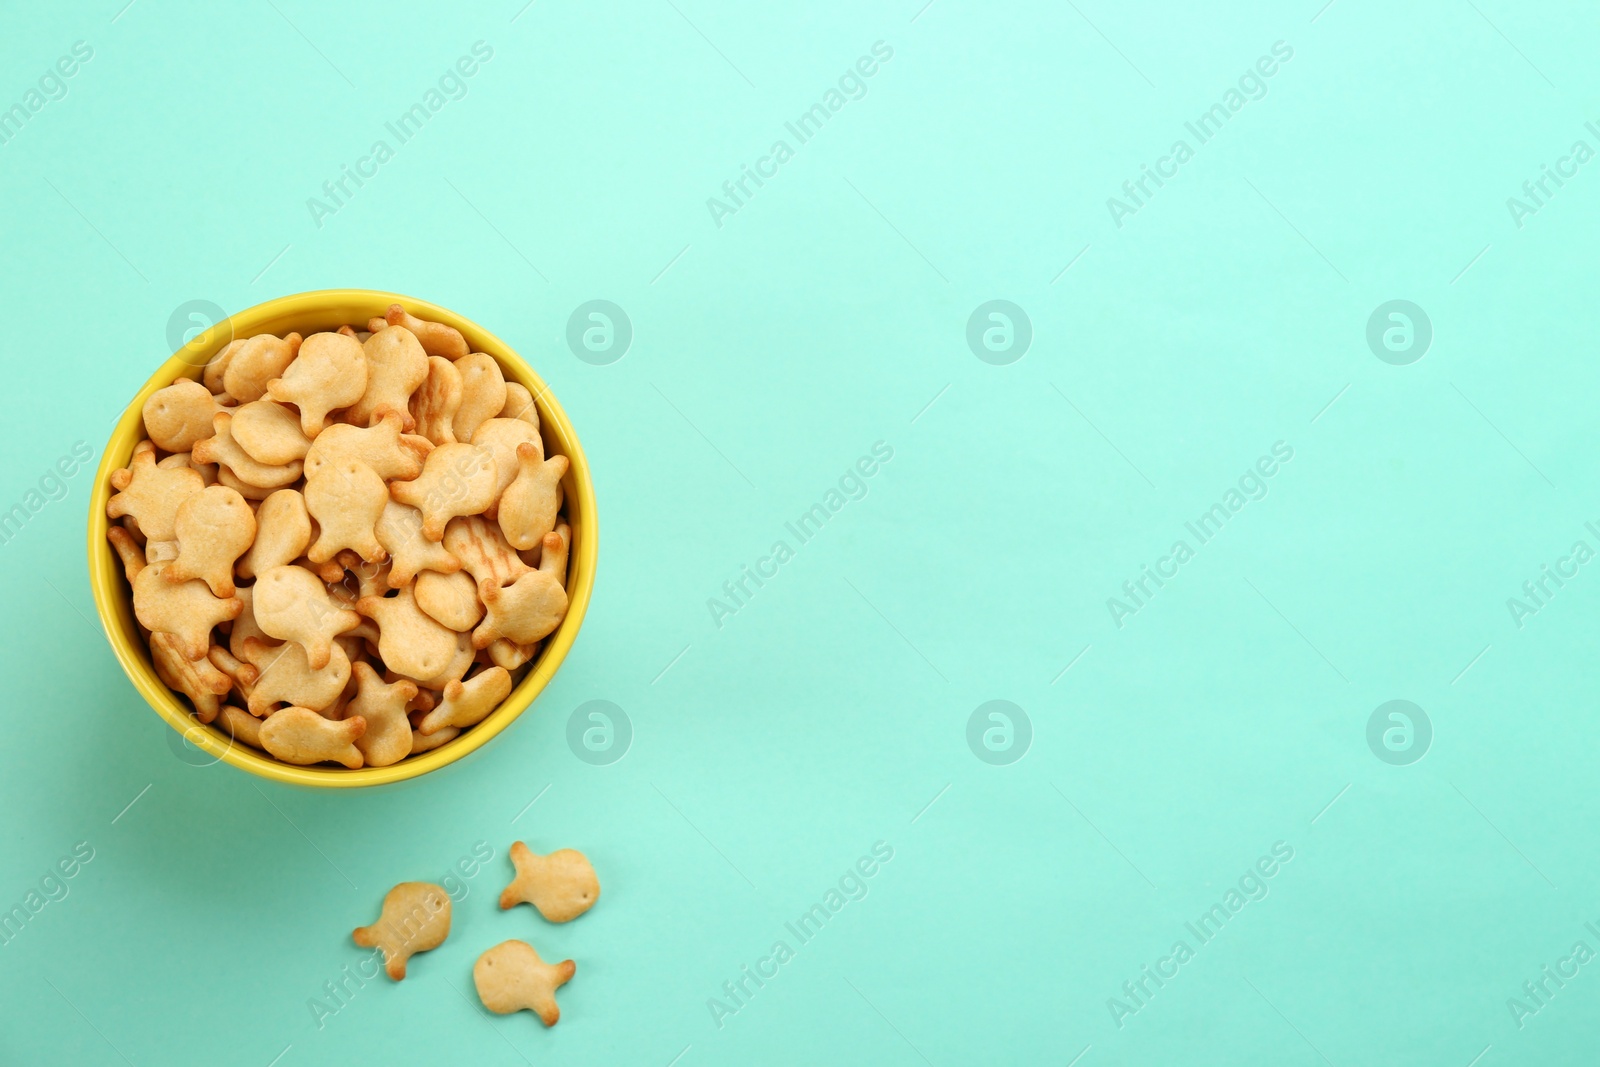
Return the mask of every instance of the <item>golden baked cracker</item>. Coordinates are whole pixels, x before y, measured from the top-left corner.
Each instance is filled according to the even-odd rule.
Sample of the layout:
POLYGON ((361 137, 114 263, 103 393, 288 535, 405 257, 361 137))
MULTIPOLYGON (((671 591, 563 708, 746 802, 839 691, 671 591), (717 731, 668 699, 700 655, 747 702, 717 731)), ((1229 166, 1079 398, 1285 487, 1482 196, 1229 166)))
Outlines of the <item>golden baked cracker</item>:
POLYGON ((312 444, 306 458, 304 472, 307 479, 313 478, 324 465, 337 465, 351 461, 361 462, 385 480, 414 478, 423 471, 423 459, 433 447, 426 439, 402 433, 402 418, 395 412, 384 412, 370 428, 338 423, 326 428, 312 444))
POLYGON ((539 565, 539 569, 558 581, 566 588, 571 539, 571 528, 567 523, 559 521, 552 532, 556 540, 549 535, 544 538, 539 565))
POLYGON ((140 530, 136 521, 129 515, 113 521, 127 532, 133 541, 141 547, 145 545, 147 540, 140 530))
MULTIPOLYGON (((348 646, 352 644, 360 646, 362 642, 353 642, 342 636, 336 639, 336 646, 345 652, 351 663, 352 668, 344 686, 328 707, 319 710, 319 714, 332 721, 339 721, 351 716, 349 706, 359 691, 354 669, 357 664, 366 662, 364 648, 358 647, 353 653, 348 646)), ((370 721, 367 727, 370 731, 371 725, 370 721)), ((363 754, 365 760, 365 750, 363 754)))
POLYGON ((392 597, 367 597, 357 602, 356 611, 376 622, 380 632, 379 651, 384 663, 393 670, 412 679, 431 679, 450 665, 457 652, 457 634, 428 616, 417 607, 412 590, 408 586, 392 597))
POLYGON ((383 319, 374 319, 369 322, 369 326, 375 325, 378 330, 386 326, 402 326, 411 331, 429 356, 439 356, 453 361, 465 357, 469 352, 468 344, 461 333, 453 327, 440 323, 420 319, 410 315, 400 304, 390 304, 383 319))
POLYGON ((238 657, 242 655, 242 643, 246 638, 255 637, 269 643, 273 640, 259 628, 254 618, 253 605, 254 585, 236 587, 235 598, 241 601, 242 609, 239 615, 233 620, 228 634, 229 650, 233 656, 238 657))
MULTIPOLYGON (((249 698, 260 675, 258 668, 237 658, 227 649, 214 645, 208 650, 208 661, 230 680, 232 687, 248 705, 249 698)), ((257 642, 262 639, 256 636, 257 642)))
POLYGON ((151 634, 149 642, 152 662, 158 677, 166 686, 186 696, 194 707, 197 718, 202 723, 211 723, 217 716, 221 698, 232 689, 232 680, 218 669, 205 657, 192 660, 184 654, 176 637, 170 633, 156 632, 151 634))
POLYGON ((390 498, 382 479, 371 468, 356 460, 347 460, 336 464, 324 464, 306 481, 303 493, 308 511, 318 522, 318 536, 306 554, 315 563, 328 562, 343 548, 353 549, 365 562, 382 563, 389 556, 374 530, 390 498))
POLYGON ((282 339, 268 333, 247 339, 229 354, 222 373, 222 381, 226 392, 242 404, 261 399, 270 380, 279 376, 295 357, 301 343, 301 334, 290 333, 282 339))
POLYGON ((554 991, 573 977, 576 969, 575 961, 569 959, 554 965, 546 964, 532 946, 520 940, 508 940, 484 952, 476 962, 473 970, 474 982, 481 1001, 490 1010, 500 1014, 506 1014, 525 1009, 532 1011, 546 1027, 554 1026, 561 1016, 554 991))
POLYGON ((405 979, 408 960, 412 955, 432 949, 443 943, 449 933, 451 921, 451 897, 441 886, 423 882, 404 882, 393 887, 384 897, 380 917, 373 925, 354 929, 353 936, 354 943, 363 948, 382 948, 386 972, 393 981, 405 979))
POLYGON ((189 451, 170 455, 159 461, 157 465, 160 469, 173 470, 187 467, 199 473, 205 486, 210 486, 218 483, 219 467, 215 464, 197 462, 189 451))
POLYGON ((407 433, 415 426, 409 411, 409 398, 427 377, 427 356, 416 336, 402 326, 392 326, 373 333, 362 346, 368 365, 368 378, 363 395, 345 411, 346 421, 358 426, 370 426, 387 411, 401 415, 407 433))
POLYGON ((185 499, 205 487, 201 474, 189 468, 165 469, 158 467, 153 445, 135 447, 130 466, 114 471, 110 478, 112 486, 118 491, 108 500, 107 513, 112 520, 130 515, 137 523, 141 534, 148 540, 173 540, 177 509, 185 499))
POLYGON ((438 731, 431 735, 422 735, 413 731, 413 738, 411 754, 415 755, 438 748, 458 736, 461 732, 458 728, 448 727, 438 731))
POLYGON ((205 656, 210 644, 210 630, 221 622, 234 619, 242 612, 243 602, 236 597, 220 598, 214 596, 205 582, 197 580, 174 583, 166 580, 163 573, 171 561, 148 564, 133 581, 132 596, 135 614, 141 624, 153 632, 164 632, 172 635, 185 658, 195 661, 205 656))
POLYGON ((516 872, 512 881, 501 894, 500 907, 507 910, 519 903, 531 903, 548 922, 567 923, 590 909, 598 901, 600 885, 593 866, 581 852, 568 848, 560 849, 547 855, 534 854, 521 840, 511 846, 510 857, 516 872))
POLYGON ((391 587, 388 579, 391 572, 391 562, 376 563, 363 560, 359 554, 350 549, 342 549, 333 560, 343 569, 344 573, 337 582, 329 585, 350 590, 353 576, 355 599, 368 596, 384 596, 391 587))
POLYGON ((453 430, 453 420, 462 400, 462 386, 461 375, 449 360, 440 356, 429 356, 427 377, 411 398, 410 407, 415 423, 415 431, 436 446, 457 442, 453 430))
POLYGON ((218 598, 233 597, 235 590, 233 569, 237 560, 252 544, 256 537, 257 520, 243 497, 233 490, 218 485, 208 487, 186 499, 179 507, 175 521, 178 555, 164 570, 165 580, 175 583, 196 579, 204 580, 218 598))
POLYGON ((483 617, 483 608, 478 599, 476 586, 470 576, 460 571, 448 575, 432 571, 425 571, 415 576, 414 593, 419 608, 446 627, 459 632, 471 630, 483 617))
POLYGON ((218 465, 213 468, 216 472, 216 484, 220 484, 237 492, 246 499, 257 502, 261 501, 276 491, 275 488, 255 486, 236 477, 226 466, 218 465))
POLYGON ((367 723, 366 732, 354 742, 361 751, 368 766, 387 766, 398 762, 410 754, 412 745, 412 731, 406 715, 406 704, 420 692, 415 683, 405 679, 388 685, 367 662, 356 662, 353 668, 353 678, 358 688, 357 693, 346 708, 346 714, 360 715, 367 723))
POLYGON ((389 495, 397 502, 418 508, 423 515, 422 532, 426 538, 435 542, 441 541, 448 521, 454 517, 476 515, 493 502, 497 481, 493 453, 486 447, 456 443, 438 446, 429 453, 421 473, 415 479, 389 482, 389 495))
POLYGON ((143 422, 149 439, 164 451, 175 453, 188 452, 197 441, 212 435, 212 418, 221 406, 209 390, 199 382, 184 378, 153 392, 142 407, 143 422))
POLYGON ((426 735, 448 726, 465 728, 479 723, 502 702, 510 692, 512 683, 509 671, 495 665, 464 681, 451 681, 443 688, 444 700, 440 705, 426 715, 417 730, 426 735))
POLYGON ((267 464, 254 459, 234 438, 232 430, 233 412, 224 409, 213 416, 213 435, 196 443, 190 454, 196 462, 219 464, 219 482, 223 469, 227 470, 238 480, 263 490, 271 490, 289 485, 301 476, 303 466, 301 461, 295 460, 282 464, 267 464))
POLYGON ((447 525, 443 545, 479 585, 487 580, 498 586, 508 585, 533 569, 523 561, 506 541, 498 525, 476 515, 455 518, 447 525))
MULTIPOLYGON (((419 723, 422 716, 436 707, 440 696, 438 692, 428 689, 419 687, 416 694, 406 705, 407 714, 411 719, 413 728, 419 723)), ((391 672, 391 681, 400 678, 391 672)))
POLYGON ((230 429, 234 439, 247 455, 264 465, 283 465, 304 459, 312 443, 302 430, 300 418, 293 409, 271 399, 262 399, 241 406, 234 411, 230 429))
POLYGON ((522 420, 496 417, 484 421, 473 434, 472 443, 489 447, 494 452, 496 472, 495 502, 485 512, 489 518, 493 518, 501 495, 519 473, 517 450, 520 445, 526 443, 538 449, 542 458, 542 444, 536 427, 522 420))
MULTIPOLYGON (((336 558, 314 563, 307 557, 302 557, 293 561, 294 565, 302 567, 318 577, 327 585, 331 586, 340 582, 344 579, 344 569, 336 558)), ((313 542, 320 530, 313 519, 313 542)))
POLYGON ((453 655, 445 667, 438 673, 430 677, 411 677, 422 689, 439 692, 452 681, 457 681, 464 677, 475 661, 475 651, 472 645, 470 633, 454 633, 453 655))
POLYGON ((561 501, 561 479, 568 470, 569 462, 566 456, 558 455, 542 461, 540 451, 530 444, 519 444, 516 451, 520 471, 500 496, 498 520, 509 544, 520 550, 529 549, 542 542, 545 535, 553 530, 561 501))
POLYGON ((368 382, 368 364, 363 347, 352 338, 335 333, 314 333, 303 342, 295 359, 281 375, 268 383, 267 393, 280 402, 293 404, 299 409, 301 433, 308 439, 317 437, 324 427, 328 413, 357 403, 364 395, 368 382))
POLYGON ((355 612, 339 609, 330 600, 325 584, 316 575, 301 567, 290 564, 268 569, 259 576, 254 586, 252 609, 256 625, 269 637, 295 642, 305 649, 308 665, 318 671, 327 665, 334 635, 349 631, 359 624, 360 618, 355 612))
POLYGON ((131 584, 147 563, 144 549, 126 529, 119 525, 109 525, 107 532, 107 538, 120 558, 127 581, 131 584))
POLYGON ((392 557, 388 580, 391 587, 398 588, 408 584, 424 570, 450 574, 461 570, 462 564, 444 545, 428 540, 422 533, 422 515, 418 509, 390 500, 385 506, 383 513, 375 527, 376 535, 392 557))
POLYGON ((284 703, 320 712, 333 705, 343 693, 351 674, 350 661, 339 644, 330 644, 329 660, 320 668, 312 668, 307 661, 303 647, 294 642, 271 645, 257 638, 247 638, 242 645, 242 659, 257 670, 257 676, 246 696, 249 713, 259 718, 269 716, 275 704, 284 703))
POLYGON ((517 419, 529 423, 537 430, 540 423, 540 416, 532 393, 520 383, 508 381, 506 385, 507 393, 506 403, 498 415, 499 418, 517 419))
POLYGON ((261 748, 260 735, 261 721, 242 710, 230 704, 222 704, 216 723, 235 740, 242 741, 256 748, 261 748))
POLYGON ((259 736, 262 747, 281 761, 298 765, 308 765, 328 761, 338 762, 349 769, 359 769, 363 764, 363 757, 353 743, 365 730, 365 720, 357 716, 334 722, 308 708, 291 706, 272 712, 261 725, 259 736))
MULTIPOLYGON (((479 597, 486 609, 486 619, 473 631, 473 643, 476 648, 487 648, 496 638, 507 638, 519 644, 528 644, 543 638, 555 630, 565 617, 569 602, 561 581, 542 568, 522 575, 510 586, 500 587, 489 581, 479 582, 479 597)), ((546 534, 546 547, 558 552, 562 542, 558 534, 546 534)))
POLYGON ((200 379, 203 385, 213 394, 221 394, 221 399, 234 399, 226 395, 224 380, 227 365, 235 352, 245 344, 244 339, 234 339, 212 356, 205 366, 200 379))
POLYGON ((178 543, 175 538, 170 540, 148 540, 144 547, 147 564, 170 562, 178 557, 178 543))
POLYGON ((382 545, 390 552, 389 583, 393 590, 409 584, 424 569, 452 575, 461 569, 461 561, 444 547, 422 536, 422 511, 390 499, 373 529, 382 545))
POLYGON ((248 579, 274 567, 291 563, 303 554, 311 541, 311 523, 302 494, 295 488, 276 490, 261 502, 255 516, 257 525, 255 539, 235 568, 239 576, 248 579))
POLYGON ((472 353, 458 360, 454 365, 462 381, 462 397, 452 421, 456 441, 469 441, 483 422, 498 415, 506 403, 506 388, 503 373, 497 361, 487 353, 472 353))
POLYGON ((483 650, 491 664, 501 667, 509 671, 515 670, 531 660, 538 651, 539 643, 519 644, 504 638, 497 638, 483 650))

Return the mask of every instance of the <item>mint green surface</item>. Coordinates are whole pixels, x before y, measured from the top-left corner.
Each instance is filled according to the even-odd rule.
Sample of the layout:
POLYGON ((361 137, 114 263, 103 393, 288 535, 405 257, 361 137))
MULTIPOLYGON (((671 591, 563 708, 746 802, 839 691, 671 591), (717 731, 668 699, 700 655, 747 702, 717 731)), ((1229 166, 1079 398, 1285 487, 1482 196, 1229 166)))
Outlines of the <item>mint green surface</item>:
POLYGON ((727 3, 336 5, 280 0, 234 5, 107 2, 7 6, 0 107, 23 106, 0 149, 5 374, 1 505, 27 517, 0 545, 5 711, 0 906, 28 916, 0 940, 0 1063, 17 1064, 639 1063, 1552 1065, 1590 1062, 1600 997, 1594 649, 1600 600, 1593 246, 1600 201, 1593 18, 1580 3, 1280 4, 727 3), (79 440, 97 463, 113 418, 169 352, 168 316, 190 299, 236 311, 280 294, 344 286, 393 289, 450 306, 508 341, 548 380, 578 429, 594 472, 602 527, 598 583, 580 639, 550 687, 513 728, 467 761, 403 786, 340 795, 283 788, 185 754, 119 671, 95 620, 82 553, 89 470, 48 476, 79 440), (349 940, 394 882, 454 876, 454 931, 400 983, 346 979, 366 958, 349 940), (579 963, 556 1027, 482 1012, 471 984, 476 955, 509 937, 579 963), (566 927, 496 906, 514 840, 584 849, 605 885, 598 907, 566 927), (568 347, 568 316, 592 299, 624 308, 634 335, 622 360, 597 366, 568 347), (568 717, 589 700, 614 701, 633 726, 625 758, 597 766, 568 747, 568 717), (1419 362, 1391 364, 1367 345, 1368 317, 1392 299, 1424 309, 1433 341, 1419 362), (981 361, 967 344, 968 317, 991 299, 1024 309, 1033 343, 1011 364, 981 361), (1391 699, 1424 709, 1432 741, 1417 755, 1368 745, 1368 717, 1391 699), (404 143, 387 129, 480 42, 493 53, 404 143), (731 212, 706 204, 782 141, 783 164, 731 212), (892 457, 831 513, 827 494, 879 441, 892 457), (891 54, 833 114, 825 96, 877 43, 891 54), (93 57, 33 99, 26 95, 81 40, 93 57), (323 184, 360 165, 376 173, 314 213, 323 184), (785 127, 819 101, 831 117, 804 144, 785 127), (1021 720, 968 719, 992 699, 1022 708, 1032 732, 1025 743, 1021 720), (1228 119, 1203 143, 1185 127, 1220 102, 1228 119), (786 528, 817 503, 829 520, 804 543, 786 528), (1204 542, 1185 526, 1220 503, 1227 521, 1204 542), (788 927, 816 904, 828 920, 804 940, 788 927), (1177 173, 1129 199, 1142 165, 1177 173), (1227 922, 1203 939, 1189 928, 1218 903, 1227 922), (728 600, 745 566, 777 573, 728 600), (1146 565, 1176 574, 1129 598, 1146 565))

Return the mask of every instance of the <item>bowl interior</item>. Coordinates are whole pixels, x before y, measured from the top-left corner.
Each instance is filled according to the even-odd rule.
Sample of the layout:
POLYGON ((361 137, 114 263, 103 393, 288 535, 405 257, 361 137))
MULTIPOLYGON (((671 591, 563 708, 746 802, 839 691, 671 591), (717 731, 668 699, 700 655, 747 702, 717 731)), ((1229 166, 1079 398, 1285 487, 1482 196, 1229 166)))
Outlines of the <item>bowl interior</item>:
POLYGON ((106 445, 91 494, 87 536, 89 576, 97 611, 117 658, 139 692, 161 716, 193 746, 240 769, 275 780, 320 787, 360 787, 410 779, 464 757, 497 736, 532 702, 556 671, 577 636, 591 594, 597 553, 595 506, 589 469, 570 422, 542 380, 510 347, 474 323, 446 309, 404 295, 368 290, 327 290, 279 298, 235 314, 192 339, 151 377, 123 414, 106 445), (571 465, 563 481, 566 517, 572 531, 568 578, 569 612, 555 633, 546 638, 524 676, 504 702, 484 720, 441 747, 386 767, 344 768, 285 764, 245 744, 234 742, 225 731, 197 723, 185 699, 169 690, 157 676, 133 614, 130 593, 119 560, 106 539, 110 472, 129 464, 134 446, 144 437, 142 410, 148 395, 182 377, 197 378, 207 361, 231 339, 295 330, 305 336, 347 324, 360 325, 397 302, 418 318, 443 322, 461 331, 473 351, 488 353, 498 361, 507 381, 520 382, 535 397, 546 454, 566 454, 571 465))

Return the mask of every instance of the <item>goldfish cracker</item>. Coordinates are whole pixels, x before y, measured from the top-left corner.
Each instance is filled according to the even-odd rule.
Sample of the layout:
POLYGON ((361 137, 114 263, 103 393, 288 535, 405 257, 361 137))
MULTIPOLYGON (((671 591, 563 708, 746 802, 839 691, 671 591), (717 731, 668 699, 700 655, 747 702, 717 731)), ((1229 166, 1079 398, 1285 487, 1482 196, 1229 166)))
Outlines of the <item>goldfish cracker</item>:
POLYGON ((545 963, 533 947, 520 940, 508 940, 484 952, 477 961, 473 970, 474 983, 481 1001, 488 1009, 502 1015, 525 1009, 534 1013, 546 1027, 554 1026, 561 1017, 554 991, 572 978, 576 970, 575 962, 569 959, 554 965, 545 963))
POLYGON ((202 579, 217 598, 233 597, 235 590, 233 572, 236 561, 250 547, 256 536, 257 521, 243 497, 233 490, 216 484, 188 497, 179 508, 174 522, 179 555, 164 569, 165 580, 176 583, 194 579, 202 579))
POLYGON ((309 438, 302 432, 300 417, 290 408, 271 399, 262 399, 241 406, 234 411, 230 429, 235 440, 245 453, 258 462, 270 465, 283 465, 304 459, 311 445, 309 438))
POLYGON ((318 521, 318 536, 307 552, 308 558, 319 564, 329 561, 342 549, 353 549, 364 561, 380 564, 389 558, 374 529, 389 501, 389 495, 382 479, 369 467, 359 461, 349 460, 337 464, 323 465, 306 481, 304 493, 307 510, 318 521))
POLYGON ((221 598, 214 596, 204 581, 193 580, 176 583, 166 580, 163 573, 172 561, 164 561, 148 565, 139 572, 133 584, 133 605, 138 622, 154 633, 167 633, 173 636, 176 645, 188 660, 197 660, 205 656, 210 645, 210 632, 218 624, 235 618, 242 612, 242 602, 236 597, 221 598))
POLYGON ((324 718, 315 711, 302 707, 287 707, 274 712, 261 724, 259 737, 263 748, 278 759, 291 764, 306 765, 330 761, 339 763, 349 769, 359 769, 363 764, 363 757, 353 743, 364 731, 366 722, 358 716, 334 722, 324 718))
POLYGON ((436 446, 457 442, 452 422, 462 400, 462 382, 460 373, 448 359, 440 356, 429 356, 427 377, 411 398, 410 407, 415 423, 415 431, 436 446))
POLYGON ((479 514, 493 502, 497 481, 493 453, 487 447, 456 443, 439 446, 429 453, 421 473, 415 479, 396 481, 389 483, 389 495, 396 502, 418 508, 422 513, 422 531, 427 540, 441 542, 447 524, 452 518, 479 514))
POLYGON ((111 476, 111 484, 117 491, 107 502, 107 515, 114 520, 129 515, 137 522, 141 534, 148 540, 174 540, 177 509, 183 501, 205 487, 201 474, 189 468, 165 469, 158 467, 153 444, 136 447, 129 467, 116 470, 111 476))
POLYGON ((295 357, 301 343, 301 334, 291 333, 282 338, 269 334, 259 335, 245 340, 229 353, 222 374, 225 393, 243 403, 259 400, 266 393, 267 385, 272 379, 280 376, 295 357))
POLYGON ((405 679, 388 685, 368 663, 357 662, 353 668, 353 679, 358 688, 347 709, 347 714, 360 715, 367 722, 367 729, 355 743, 362 753, 367 766, 387 766, 398 762, 410 754, 412 746, 412 731, 406 715, 406 705, 419 691, 415 683, 405 679))
POLYGON ((486 717, 509 695, 512 684, 509 671, 495 665, 465 681, 450 681, 443 690, 444 700, 439 706, 427 714, 417 729, 426 736, 446 726, 467 727, 475 725, 486 717))
POLYGON ((250 579, 267 570, 291 563, 305 552, 311 540, 311 523, 302 494, 296 489, 288 488, 275 491, 261 502, 255 516, 257 527, 253 543, 237 564, 236 571, 241 578, 250 579))
POLYGON ((408 314, 400 304, 390 304, 383 319, 370 323, 380 329, 389 326, 403 326, 414 334, 426 353, 431 356, 439 356, 454 361, 469 355, 469 346, 459 330, 444 324, 420 319, 408 314))
POLYGON ((506 386, 501 368, 494 358, 484 353, 473 353, 459 360, 454 364, 462 383, 462 397, 453 419, 453 428, 456 441, 469 441, 483 422, 498 415, 506 404, 506 386))
POLYGON ((437 947, 448 937, 451 921, 451 898, 443 888, 432 883, 406 882, 395 886, 385 895, 379 919, 373 925, 355 929, 352 936, 358 947, 382 949, 386 973, 394 981, 403 980, 407 972, 407 964, 411 956, 437 947))
POLYGON ((278 401, 295 405, 299 409, 301 433, 308 439, 314 439, 322 430, 329 412, 355 404, 363 398, 368 382, 369 367, 363 347, 352 338, 329 332, 313 334, 302 343, 296 357, 279 376, 268 383, 266 392, 278 401))
POLYGON ((593 866, 583 853, 569 848, 559 849, 547 855, 536 854, 522 842, 517 840, 511 847, 509 855, 515 870, 515 877, 502 893, 499 901, 501 909, 509 909, 519 903, 531 903, 548 922, 565 924, 593 907, 600 895, 600 884, 593 866))
POLYGON ((172 453, 188 452, 197 441, 212 435, 212 417, 222 406, 203 384, 189 379, 180 379, 171 385, 157 390, 146 400, 142 412, 144 425, 150 440, 163 450, 172 453))
POLYGON ((373 333, 362 346, 369 367, 366 387, 361 397, 346 410, 345 420, 356 426, 370 426, 387 411, 402 415, 405 430, 409 432, 415 424, 408 410, 410 397, 427 377, 427 356, 414 334, 403 327, 392 326, 373 333))
POLYGON ((333 636, 351 630, 359 624, 360 618, 355 612, 338 609, 330 600, 324 583, 307 569, 290 564, 271 568, 261 574, 255 583, 252 606, 255 622, 268 637, 297 643, 305 650, 308 664, 312 670, 320 670, 328 664, 333 636))

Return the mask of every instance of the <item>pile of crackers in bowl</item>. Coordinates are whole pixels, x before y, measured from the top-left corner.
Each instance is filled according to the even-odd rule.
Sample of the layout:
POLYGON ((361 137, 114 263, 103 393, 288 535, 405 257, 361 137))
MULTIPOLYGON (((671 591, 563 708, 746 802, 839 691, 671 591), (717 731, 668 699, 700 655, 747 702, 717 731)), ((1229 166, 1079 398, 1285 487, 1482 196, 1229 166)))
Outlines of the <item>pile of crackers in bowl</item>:
POLYGON ((196 380, 184 378, 151 393, 142 410, 145 435, 126 466, 112 472, 108 536, 130 585, 133 610, 159 679, 190 702, 196 718, 288 764, 384 767, 444 745, 494 712, 567 613, 568 556, 572 541, 561 484, 570 460, 545 453, 534 397, 450 325, 418 319, 396 303, 382 317, 307 336, 265 334, 232 341, 212 357, 196 380))

